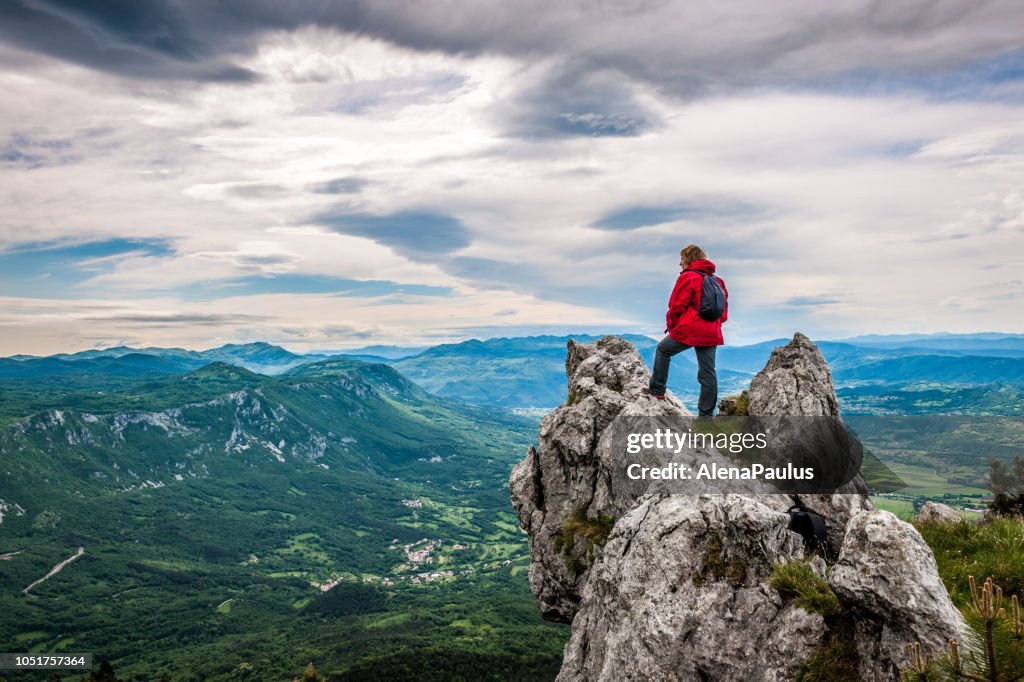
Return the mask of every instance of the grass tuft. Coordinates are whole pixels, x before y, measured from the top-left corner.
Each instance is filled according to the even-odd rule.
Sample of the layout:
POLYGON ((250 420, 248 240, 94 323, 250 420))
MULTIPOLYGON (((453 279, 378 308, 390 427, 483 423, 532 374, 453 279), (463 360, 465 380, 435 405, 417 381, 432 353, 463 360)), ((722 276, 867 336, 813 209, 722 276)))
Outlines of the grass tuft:
POLYGON ((838 599, 827 582, 806 563, 799 561, 792 561, 777 564, 769 579, 769 586, 779 592, 783 598, 792 598, 795 604, 809 612, 816 613, 826 617, 839 614, 842 610, 838 599))
POLYGON ((969 576, 990 576, 1009 594, 1024 594, 1024 521, 1012 518, 996 518, 982 523, 967 521, 952 524, 944 523, 916 522, 915 525, 934 553, 939 573, 955 605, 963 609, 972 603, 968 586, 969 576))
POLYGON ((831 623, 822 641, 815 650, 811 658, 802 665, 795 682, 862 682, 859 670, 859 659, 852 622, 847 619, 839 619, 836 623, 831 623))

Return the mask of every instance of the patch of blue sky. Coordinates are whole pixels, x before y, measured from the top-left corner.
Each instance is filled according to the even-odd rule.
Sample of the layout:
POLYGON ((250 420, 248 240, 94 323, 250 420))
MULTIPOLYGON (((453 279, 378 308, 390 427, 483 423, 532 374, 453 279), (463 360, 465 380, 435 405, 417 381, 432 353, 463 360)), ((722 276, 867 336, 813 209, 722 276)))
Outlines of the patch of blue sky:
POLYGON ((80 298, 83 292, 75 286, 99 274, 111 271, 119 259, 130 255, 163 256, 173 255, 174 251, 167 240, 115 238, 106 240, 72 243, 62 240, 26 243, 0 251, 0 295, 25 297, 80 298))
POLYGON ((621 114, 597 112, 580 113, 562 113, 555 116, 550 122, 552 132, 568 135, 605 136, 619 136, 626 137, 639 135, 649 127, 649 122, 644 118, 627 114, 621 114))
POLYGON ((920 96, 939 101, 987 101, 1014 104, 1024 103, 1024 50, 1014 50, 996 56, 978 60, 961 68, 913 72, 879 68, 864 68, 808 86, 810 90, 853 95, 892 96, 920 96))
POLYGON ((324 214, 316 218, 318 222, 338 232, 368 238, 394 249, 401 254, 418 259, 429 260, 467 246, 470 242, 470 233, 457 219, 442 213, 426 211, 405 211, 382 215, 359 213, 324 214))

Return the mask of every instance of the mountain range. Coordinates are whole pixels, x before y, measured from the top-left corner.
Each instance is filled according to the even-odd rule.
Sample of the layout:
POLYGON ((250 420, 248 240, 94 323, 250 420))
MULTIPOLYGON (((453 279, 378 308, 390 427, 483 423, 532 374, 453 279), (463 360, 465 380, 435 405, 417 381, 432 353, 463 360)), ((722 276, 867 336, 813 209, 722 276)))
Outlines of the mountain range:
MULTIPOLYGON (((884 386, 910 412, 935 404, 935 390, 947 392, 946 407, 953 411, 1013 412, 1012 396, 1024 383, 1024 336, 1003 334, 864 336, 838 341, 817 342, 830 364, 840 397, 856 409, 873 409, 874 387, 884 386)), ((569 337, 537 336, 467 341, 430 347, 373 346, 337 352, 330 356, 388 365, 436 396, 487 406, 539 410, 550 409, 564 401, 564 348, 569 337)), ((82 390, 102 391, 190 371, 216 360, 268 375, 280 375, 302 365, 325 360, 325 353, 299 354, 264 342, 245 344, 230 344, 199 352, 177 348, 114 348, 45 357, 21 356, 0 359, 0 379, 4 380, 9 394, 0 397, 0 420, 10 415, 9 402, 24 404, 27 387, 37 409, 81 398, 82 390)), ((739 392, 785 338, 743 346, 722 346, 717 353, 720 395, 739 392)), ((696 366, 690 352, 675 357, 668 387, 688 402, 697 396, 696 366)), ((656 341, 647 336, 624 334, 637 348, 647 363, 652 365, 656 341)), ((581 342, 593 341, 598 336, 578 335, 571 337, 581 342)))

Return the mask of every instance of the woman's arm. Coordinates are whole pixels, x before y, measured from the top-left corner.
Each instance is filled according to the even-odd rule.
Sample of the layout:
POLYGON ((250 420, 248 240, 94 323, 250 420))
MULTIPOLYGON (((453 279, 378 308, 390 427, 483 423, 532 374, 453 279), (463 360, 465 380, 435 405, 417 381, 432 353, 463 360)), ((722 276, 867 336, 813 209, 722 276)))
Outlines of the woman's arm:
POLYGON ((668 309, 666 316, 666 321, 667 329, 671 330, 675 325, 682 314, 690 304, 694 297, 695 290, 690 284, 694 276, 700 279, 700 275, 685 272, 680 274, 675 285, 669 300, 668 309), (693 276, 686 276, 689 274, 693 276))

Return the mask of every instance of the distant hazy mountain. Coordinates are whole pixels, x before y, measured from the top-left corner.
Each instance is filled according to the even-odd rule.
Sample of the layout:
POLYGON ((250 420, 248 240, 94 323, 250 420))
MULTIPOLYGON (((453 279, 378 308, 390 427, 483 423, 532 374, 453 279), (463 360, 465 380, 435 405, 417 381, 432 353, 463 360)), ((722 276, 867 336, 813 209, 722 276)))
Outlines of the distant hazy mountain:
POLYGON ((899 357, 867 362, 834 372, 839 384, 864 383, 887 385, 935 383, 957 386, 981 386, 996 383, 1024 385, 1024 358, 965 356, 910 355, 899 357))
MULTIPOLYGON (((103 357, 118 357, 133 353, 140 353, 157 356, 192 357, 196 359, 201 359, 201 353, 180 348, 163 348, 157 347, 135 348, 124 346, 116 346, 103 349, 92 349, 71 353, 60 353, 45 357, 64 360, 79 360, 103 357)), ((24 360, 37 359, 45 356, 22 355, 10 356, 10 359, 24 360)))
MULTIPOLYGON (((564 401, 564 352, 568 336, 535 336, 466 341, 429 347, 370 346, 342 351, 337 356, 365 362, 389 364, 432 394, 476 404, 505 407, 554 407, 564 401)), ((916 390, 929 385, 952 388, 993 384, 1024 385, 1024 335, 986 333, 884 336, 870 335, 847 340, 816 342, 831 366, 837 386, 847 388, 883 384, 893 391, 916 390)), ((326 357, 323 353, 298 354, 268 343, 258 342, 194 351, 177 348, 113 348, 39 358, 23 356, 0 359, 0 377, 12 380, 7 387, 37 390, 47 388, 63 400, 68 392, 90 388, 107 392, 157 377, 183 373, 217 360, 264 374, 278 375, 326 357)), ((741 390, 767 361, 773 349, 788 342, 784 338, 743 346, 720 346, 717 356, 721 396, 741 390)), ((668 386, 688 402, 698 394, 694 354, 685 352, 674 359, 668 386)), ((655 339, 627 334, 649 365, 653 364, 655 339)), ((0 394, 0 418, 12 412, 6 408, 18 398, 0 394)), ((599 337, 592 334, 571 337, 586 343, 599 337)))
MULTIPOLYGON (((917 355, 965 355, 960 351, 949 351, 913 346, 892 347, 877 345, 860 346, 847 342, 814 340, 816 344, 826 358, 833 372, 873 361, 917 355)), ((738 371, 757 372, 764 366, 774 348, 786 344, 790 340, 782 338, 744 346, 724 346, 719 348, 717 356, 719 366, 738 371)))
POLYGON ((9 358, 0 358, 0 377, 46 377, 84 375, 141 376, 152 377, 170 374, 178 374, 206 364, 209 360, 184 357, 154 355, 138 352, 106 355, 96 353, 73 359, 69 356, 56 356, 16 360, 9 358))
POLYGON ((282 373, 296 366, 328 357, 320 354, 295 354, 279 346, 263 342, 255 342, 243 344, 228 344, 215 348, 201 351, 200 355, 204 358, 210 360, 220 360, 241 366, 256 372, 273 375, 282 373))
POLYGON ((987 333, 959 334, 946 333, 890 335, 864 335, 841 340, 847 343, 863 346, 865 345, 899 347, 914 346, 923 348, 978 351, 984 349, 1007 350, 1024 350, 1024 334, 1014 334, 991 332, 987 333))
POLYGON ((927 339, 933 339, 994 340, 1010 338, 1024 339, 1024 334, 1003 332, 984 332, 966 333, 937 332, 933 333, 907 334, 868 334, 851 337, 841 340, 853 343, 864 343, 895 342, 904 343, 927 339))
MULTIPOLYGON (((436 346, 414 356, 392 361, 392 365, 406 376, 434 394, 480 404, 507 407, 557 406, 566 400, 565 377, 565 338, 543 336, 508 339, 471 340, 461 343, 436 346)), ((637 341, 650 341, 638 336, 637 341)), ((587 341, 591 337, 579 337, 587 341)))
MULTIPOLYGON (((434 347, 417 355, 388 363, 433 394, 479 404, 507 407, 555 407, 566 400, 565 355, 568 336, 535 336, 470 341, 434 347)), ((695 360, 691 351, 675 357, 668 387, 686 399, 692 398, 697 392, 695 360)), ((648 365, 652 365, 657 341, 647 336, 625 334, 621 335, 634 344, 648 365)), ((724 368, 718 374, 723 391, 733 390, 749 382, 749 374, 724 368)), ((573 339, 583 343, 593 341, 600 337, 592 335, 572 335, 573 339)))
MULTIPOLYGON (((931 403, 954 412, 962 399, 964 408, 1013 414, 1012 391, 987 396, 977 393, 957 392, 953 389, 1001 384, 1024 386, 1024 358, 1019 357, 1011 342, 993 338, 946 335, 944 341, 959 348, 934 348, 912 338, 903 346, 826 341, 817 342, 832 369, 837 386, 850 389, 842 395, 851 404, 858 403, 858 393, 863 387, 883 385, 894 395, 902 391, 951 390, 949 397, 931 403), (1003 351, 993 347, 1003 343, 1003 351)), ((564 402, 564 354, 567 337, 540 336, 446 344, 388 363, 432 393, 479 404, 509 407, 551 407, 564 402)), ((737 392, 747 386, 753 374, 763 368, 773 349, 788 342, 786 338, 744 346, 723 346, 717 350, 720 396, 737 392)), ((686 401, 694 400, 699 390, 693 353, 685 352, 674 359, 668 387, 686 401)), ((625 335, 638 349, 648 365, 652 364, 656 341, 645 336, 625 335)), ((917 395, 902 396, 903 404, 924 406, 929 402, 917 395)), ((585 343, 598 337, 582 335, 572 337, 585 343)))
POLYGON ((399 359, 416 355, 432 347, 430 346, 415 346, 379 345, 372 345, 359 348, 336 350, 318 350, 310 351, 311 353, 318 354, 325 356, 342 355, 355 356, 366 356, 390 359, 399 359))
POLYGON ((0 359, 0 376, 40 376, 92 374, 99 373, 128 375, 146 372, 153 374, 173 374, 191 370, 213 361, 224 361, 259 373, 273 375, 282 373, 293 367, 328 357, 320 354, 297 354, 263 341, 243 344, 229 344, 201 351, 195 351, 178 348, 147 347, 138 349, 122 346, 42 357, 21 355, 0 359))

